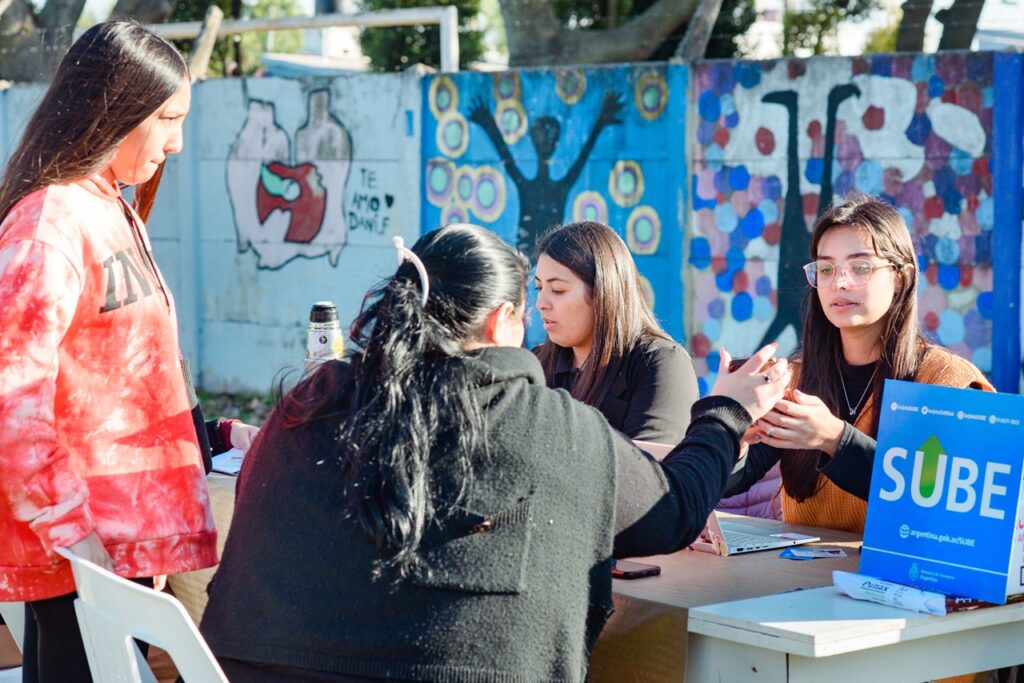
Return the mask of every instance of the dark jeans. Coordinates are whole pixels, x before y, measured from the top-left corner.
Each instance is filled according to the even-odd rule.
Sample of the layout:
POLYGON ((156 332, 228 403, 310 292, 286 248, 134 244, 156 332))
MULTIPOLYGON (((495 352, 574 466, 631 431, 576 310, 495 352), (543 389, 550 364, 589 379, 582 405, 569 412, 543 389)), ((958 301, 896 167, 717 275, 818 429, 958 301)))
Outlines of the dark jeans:
MULTIPOLYGON (((23 683, 91 683, 92 679, 73 603, 78 593, 72 593, 61 596, 26 603, 23 660, 23 683)), ((148 587, 153 585, 151 578, 132 579, 132 581, 148 587)), ((144 656, 148 654, 148 644, 136 641, 144 656)))

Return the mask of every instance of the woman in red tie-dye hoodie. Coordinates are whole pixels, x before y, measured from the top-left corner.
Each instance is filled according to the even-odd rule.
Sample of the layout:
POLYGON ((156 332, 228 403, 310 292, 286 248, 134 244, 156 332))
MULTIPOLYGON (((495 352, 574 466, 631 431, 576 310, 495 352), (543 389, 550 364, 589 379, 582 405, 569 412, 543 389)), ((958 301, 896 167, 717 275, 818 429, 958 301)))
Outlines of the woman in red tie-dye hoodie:
POLYGON ((180 151, 191 91, 185 63, 172 45, 135 22, 110 22, 90 28, 69 50, 8 164, 0 194, 0 475, 0 601, 26 601, 38 625, 38 637, 26 646, 26 655, 38 646, 39 680, 89 680, 79 635, 68 643, 68 628, 77 630, 72 604, 74 586, 70 567, 53 550, 63 546, 126 577, 149 577, 192 570, 216 564, 215 536, 201 457, 181 369, 173 300, 151 255, 147 234, 138 213, 121 196, 120 185, 137 185, 136 204, 148 208, 166 156, 180 151))

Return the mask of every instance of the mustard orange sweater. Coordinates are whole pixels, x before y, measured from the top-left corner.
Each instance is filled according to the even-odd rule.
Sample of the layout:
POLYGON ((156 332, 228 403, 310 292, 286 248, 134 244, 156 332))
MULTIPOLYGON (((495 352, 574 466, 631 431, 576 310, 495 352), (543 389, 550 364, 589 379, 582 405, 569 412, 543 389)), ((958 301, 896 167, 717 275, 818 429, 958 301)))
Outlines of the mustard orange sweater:
MULTIPOLYGON (((788 495, 783 487, 781 494, 784 520, 790 523, 837 529, 863 533, 868 502, 841 489, 824 475, 819 474, 818 488, 813 495, 800 503, 788 495)), ((981 371, 970 362, 940 347, 928 347, 913 380, 920 383, 963 388, 974 386, 992 392, 994 388, 981 371)), ((875 433, 871 428, 873 408, 873 397, 869 397, 862 407, 854 423, 855 428, 873 437, 875 433)))

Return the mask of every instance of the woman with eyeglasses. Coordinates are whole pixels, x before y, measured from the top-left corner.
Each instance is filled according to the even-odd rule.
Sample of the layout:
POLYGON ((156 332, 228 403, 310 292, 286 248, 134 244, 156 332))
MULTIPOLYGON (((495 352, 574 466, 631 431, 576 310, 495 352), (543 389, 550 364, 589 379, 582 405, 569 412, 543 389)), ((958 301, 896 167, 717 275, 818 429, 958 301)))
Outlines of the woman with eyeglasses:
MULTIPOLYGON (((982 373, 970 362, 925 341, 919 332, 917 304, 918 278, 912 241, 904 220, 889 203, 859 194, 823 214, 815 223, 811 239, 812 262, 803 267, 809 284, 802 343, 787 396, 749 430, 743 440, 750 445, 745 467, 735 474, 726 496, 745 491, 781 458, 783 516, 786 522, 863 532, 884 380, 910 380, 921 383, 995 390, 982 373)), ((728 367, 729 354, 723 354, 722 368, 728 367)))

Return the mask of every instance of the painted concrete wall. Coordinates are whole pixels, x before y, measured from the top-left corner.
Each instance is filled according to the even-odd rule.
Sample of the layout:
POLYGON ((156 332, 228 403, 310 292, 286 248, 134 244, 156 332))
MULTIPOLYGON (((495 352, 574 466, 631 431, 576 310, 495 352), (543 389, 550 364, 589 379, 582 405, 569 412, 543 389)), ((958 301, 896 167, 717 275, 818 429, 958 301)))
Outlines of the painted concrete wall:
POLYGON ((1008 388, 1018 388, 1019 326, 1006 314, 1020 290, 1009 286, 1019 274, 1020 118, 1006 115, 1020 99, 1020 59, 989 53, 954 54, 882 56, 872 58, 703 63, 695 67, 692 175, 694 185, 688 262, 693 266, 689 321, 698 373, 712 381, 717 369, 719 345, 746 356, 764 342, 779 338, 785 351, 795 349, 801 330, 800 305, 807 286, 800 267, 809 260, 808 228, 833 199, 853 190, 882 196, 898 207, 912 233, 922 275, 919 299, 923 329, 931 338, 967 358, 1008 388), (1017 349, 993 354, 993 339, 1017 337, 1017 349), (1014 152, 993 143, 1007 134, 1015 137, 1014 152), (1001 246, 1016 257, 1000 261, 996 255, 1001 246), (1016 195, 1017 210, 1006 211, 1016 195), (996 70, 1006 79, 997 87, 996 70))
MULTIPOLYGON (((786 352, 796 349, 801 329, 800 304, 807 287, 800 267, 809 260, 809 229, 816 217, 835 199, 853 190, 881 195, 899 208, 912 232, 921 268, 921 319, 929 337, 975 362, 1005 389, 1016 390, 1020 382, 1020 232, 1021 60, 1013 55, 958 53, 939 55, 706 63, 684 65, 517 71, 497 75, 465 74, 427 78, 424 90, 424 227, 463 219, 482 223, 528 250, 536 233, 554 222, 590 216, 607 221, 626 239, 647 282, 660 321, 692 351, 703 390, 715 380, 719 345, 744 355, 777 338, 786 352), (606 92, 617 93, 623 106, 608 125, 600 126, 606 92), (553 152, 538 152, 538 139, 543 147, 548 117, 558 120, 553 152), (550 180, 538 177, 538 159, 549 155, 550 180), (595 129, 599 133, 588 156, 587 140, 595 129), (626 190, 645 193, 640 199, 625 195, 626 190), (583 159, 578 178, 572 164, 583 159)), ((543 331, 530 329, 527 338, 537 343, 543 331)))
MULTIPOLYGON (((907 219, 920 256, 922 323, 930 335, 987 370, 1002 389, 1018 390, 1021 379, 1021 189, 1024 176, 1024 69, 1020 55, 962 54, 660 65, 523 70, 496 74, 368 74, 328 79, 211 80, 195 86, 184 152, 170 160, 150 226, 156 255, 177 299, 183 348, 205 389, 267 391, 279 369, 301 369, 308 309, 316 299, 334 299, 346 324, 357 312, 366 289, 396 268, 391 236, 413 241, 423 231, 457 220, 481 223, 529 251, 537 235, 552 223, 590 218, 605 221, 618 230, 632 250, 662 325, 692 351, 704 387, 714 380, 719 345, 743 355, 764 339, 779 336, 790 351, 798 338, 792 304, 803 296, 807 230, 828 199, 854 189, 883 194, 896 204, 907 219)), ((0 152, 5 158, 42 91, 34 86, 11 88, 0 95, 0 152)), ((527 335, 532 344, 544 336, 536 319, 527 335)))
MULTIPOLYGON (((612 225, 628 244, 643 277, 646 292, 667 332, 680 339, 684 333, 682 282, 683 215, 686 204, 686 104, 688 68, 662 65, 640 65, 581 69, 538 69, 487 74, 469 73, 428 78, 424 82, 423 129, 423 226, 428 228, 459 221, 474 222, 491 228, 532 256, 537 237, 552 226, 567 221, 591 219, 612 225)), ((539 319, 535 314, 526 334, 531 345, 544 339, 539 319)))
POLYGON ((207 81, 196 86, 186 132, 186 150, 170 162, 150 224, 156 255, 178 301, 183 351, 194 363, 199 382, 208 390, 267 390, 281 368, 302 368, 307 314, 313 302, 326 298, 337 303, 343 321, 350 321, 358 311, 366 289, 395 269, 394 235, 414 241, 419 232, 419 75, 362 75, 322 80, 249 79, 207 81))

